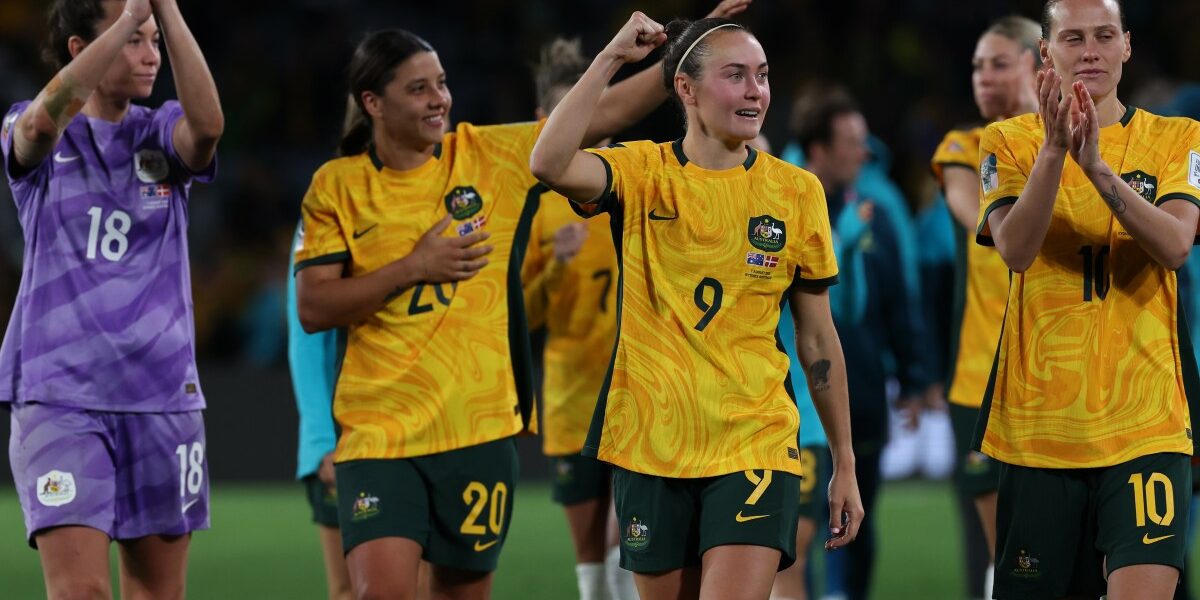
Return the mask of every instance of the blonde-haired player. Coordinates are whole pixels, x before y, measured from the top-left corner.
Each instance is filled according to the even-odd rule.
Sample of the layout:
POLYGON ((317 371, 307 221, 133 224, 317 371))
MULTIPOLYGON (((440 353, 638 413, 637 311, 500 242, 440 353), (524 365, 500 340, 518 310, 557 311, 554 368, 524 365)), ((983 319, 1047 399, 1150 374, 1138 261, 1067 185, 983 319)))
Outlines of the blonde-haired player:
POLYGON ((1175 270, 1186 262, 1197 233, 1200 199, 1200 125, 1189 119, 1160 117, 1124 104, 1116 94, 1123 67, 1131 55, 1131 37, 1125 28, 1120 4, 1114 0, 1050 0, 1044 7, 1041 55, 1048 68, 1038 75, 1039 112, 988 126, 981 143, 980 170, 983 199, 978 233, 981 243, 993 243, 1013 274, 998 351, 982 409, 978 443, 982 452, 1002 462, 998 500, 995 598, 1107 597, 1111 600, 1172 598, 1183 566, 1191 484, 1189 464, 1194 445, 1187 398, 1196 392, 1196 369, 1182 316, 1175 270))
MULTIPOLYGON (((957 457, 955 481, 961 493, 974 501, 991 562, 995 557, 995 522, 999 464, 973 449, 971 443, 1000 334, 1008 292, 1009 270, 997 253, 973 242, 980 201, 980 183, 976 169, 983 127, 948 132, 936 151, 930 163, 955 220, 956 248, 953 355, 947 386, 957 457)), ((1040 61, 1039 51, 1040 29, 1035 20, 1011 15, 993 22, 978 40, 972 59, 972 85, 975 101, 982 117, 991 123, 1038 110, 1035 80, 1040 61)), ((985 579, 983 598, 990 598, 994 565, 989 565, 985 579)))

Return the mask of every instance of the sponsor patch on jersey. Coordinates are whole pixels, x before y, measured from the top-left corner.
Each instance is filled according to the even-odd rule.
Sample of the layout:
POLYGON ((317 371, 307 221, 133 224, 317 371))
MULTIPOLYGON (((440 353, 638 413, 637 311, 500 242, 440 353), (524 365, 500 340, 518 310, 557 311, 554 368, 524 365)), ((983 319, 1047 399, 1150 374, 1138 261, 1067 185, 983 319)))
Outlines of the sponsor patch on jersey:
POLYGON ((53 507, 61 506, 72 502, 76 496, 76 487, 74 478, 72 473, 52 470, 37 478, 37 487, 36 491, 38 500, 43 505, 53 507))
POLYGON ((947 148, 948 151, 954 153, 961 153, 965 150, 963 146, 957 141, 951 141, 947 148))
POLYGON ((1120 176, 1133 190, 1148 201, 1153 203, 1157 193, 1157 178, 1147 174, 1139 169, 1120 176))
POLYGON ((1188 181, 1195 188, 1200 189, 1200 152, 1195 151, 1191 151, 1189 161, 1189 174, 1188 181))
POLYGON ((461 224, 457 228, 457 232, 460 237, 465 236, 473 232, 482 228, 486 224, 487 220, 486 216, 480 216, 476 217, 469 221, 461 224))
POLYGON ((170 186, 166 184, 151 184, 139 186, 139 197, 142 201, 142 208, 145 210, 156 210, 163 209, 168 207, 172 191, 170 186))
POLYGON ((144 183, 158 183, 166 179, 169 174, 169 165, 164 154, 160 150, 144 149, 137 152, 134 156, 134 164, 137 178, 144 183))
POLYGON ((465 220, 475 215, 482 209, 483 199, 472 186, 459 186, 454 188, 445 196, 445 207, 455 220, 465 220))
POLYGON ((768 215, 761 215, 750 218, 748 226, 748 238, 751 245, 756 248, 765 252, 780 252, 786 244, 786 232, 784 222, 768 215))
POLYGON ((769 268, 775 268, 778 264, 779 258, 775 256, 767 256, 761 253, 747 252, 746 258, 746 262, 748 265, 769 268))
POLYGON ((998 173, 997 158, 994 153, 990 153, 982 162, 980 166, 980 175, 982 187, 985 194, 990 193, 998 188, 998 173))

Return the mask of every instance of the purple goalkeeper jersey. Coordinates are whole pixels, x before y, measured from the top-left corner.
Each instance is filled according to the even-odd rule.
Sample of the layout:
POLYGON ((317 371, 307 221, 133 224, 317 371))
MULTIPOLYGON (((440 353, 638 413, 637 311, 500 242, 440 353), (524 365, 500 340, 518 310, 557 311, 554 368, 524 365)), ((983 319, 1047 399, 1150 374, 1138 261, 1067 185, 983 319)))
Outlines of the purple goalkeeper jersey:
POLYGON ((29 172, 21 169, 12 154, 15 121, 30 103, 17 103, 6 113, 0 133, 4 164, 25 238, 22 278, 16 302, 0 352, 0 402, 34 402, 111 412, 172 412, 196 410, 205 407, 195 364, 193 310, 187 246, 188 196, 191 181, 211 181, 216 160, 201 173, 192 173, 183 165, 172 143, 173 128, 184 113, 178 102, 171 101, 154 110, 134 104, 119 124, 77 115, 67 127, 53 152, 29 172))

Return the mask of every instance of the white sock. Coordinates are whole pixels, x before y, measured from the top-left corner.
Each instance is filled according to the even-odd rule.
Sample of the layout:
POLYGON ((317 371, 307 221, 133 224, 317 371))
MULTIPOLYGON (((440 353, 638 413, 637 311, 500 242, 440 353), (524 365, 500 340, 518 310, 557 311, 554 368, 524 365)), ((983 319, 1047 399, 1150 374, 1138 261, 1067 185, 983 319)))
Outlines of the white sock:
POLYGON ((606 568, 604 563, 580 563, 575 566, 580 600, 605 600, 605 574, 606 568))
POLYGON ((605 562, 605 572, 609 593, 612 600, 638 600, 639 598, 632 572, 624 569, 620 566, 620 548, 615 546, 609 550, 605 562))
POLYGON ((993 597, 994 569, 994 564, 989 564, 989 565, 985 573, 984 586, 984 596, 985 600, 991 600, 993 597))

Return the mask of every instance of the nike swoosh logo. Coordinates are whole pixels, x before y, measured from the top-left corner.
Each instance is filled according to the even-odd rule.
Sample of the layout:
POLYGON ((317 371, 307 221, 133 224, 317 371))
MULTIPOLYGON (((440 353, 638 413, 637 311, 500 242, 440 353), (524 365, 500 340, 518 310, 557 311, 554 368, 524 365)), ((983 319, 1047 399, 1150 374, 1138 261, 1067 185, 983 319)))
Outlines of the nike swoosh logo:
POLYGON ((484 543, 477 540, 474 545, 474 550, 477 552, 481 552, 491 547, 499 542, 499 539, 484 543))
POLYGON ((653 208, 648 215, 650 220, 674 220, 678 218, 677 214, 673 216, 665 216, 657 215, 653 208))
POLYGON ((1169 538, 1174 537, 1175 534, 1152 538, 1149 537, 1148 533, 1143 536, 1142 543, 1145 545, 1149 545, 1169 538))
POLYGON ((185 513, 194 505, 200 500, 198 499, 194 499, 184 504, 181 510, 181 513, 185 513))
POLYGON ((352 232, 353 239, 357 239, 365 235, 376 227, 378 224, 376 223, 365 229, 361 231, 356 230, 352 232))
POLYGON ((81 157, 78 155, 71 157, 66 157, 62 156, 61 152, 56 152, 54 155, 54 161, 60 163, 69 163, 75 161, 81 157))
POLYGON ((762 515, 743 516, 740 510, 735 517, 735 520, 740 523, 746 522, 758 519, 769 517, 770 515, 766 514, 762 515))

